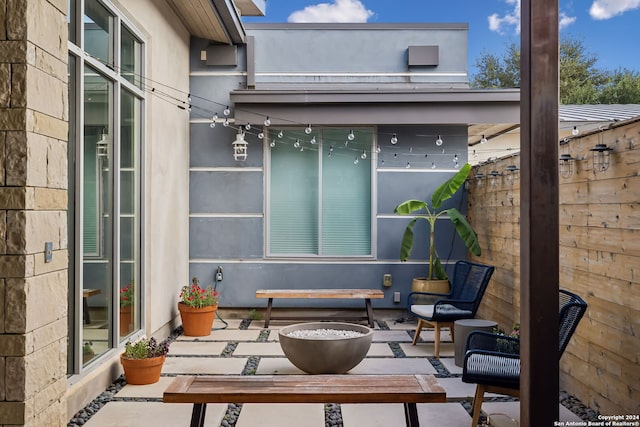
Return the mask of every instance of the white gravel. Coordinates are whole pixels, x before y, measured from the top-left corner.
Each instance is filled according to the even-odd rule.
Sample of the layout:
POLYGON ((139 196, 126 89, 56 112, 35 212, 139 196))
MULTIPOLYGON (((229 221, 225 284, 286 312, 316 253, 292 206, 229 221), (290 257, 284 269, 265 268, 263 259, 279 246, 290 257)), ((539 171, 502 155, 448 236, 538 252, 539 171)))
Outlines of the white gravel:
POLYGON ((297 329, 284 335, 295 338, 304 338, 327 339, 350 338, 354 338, 363 336, 364 334, 360 332, 349 330, 325 329, 297 329))

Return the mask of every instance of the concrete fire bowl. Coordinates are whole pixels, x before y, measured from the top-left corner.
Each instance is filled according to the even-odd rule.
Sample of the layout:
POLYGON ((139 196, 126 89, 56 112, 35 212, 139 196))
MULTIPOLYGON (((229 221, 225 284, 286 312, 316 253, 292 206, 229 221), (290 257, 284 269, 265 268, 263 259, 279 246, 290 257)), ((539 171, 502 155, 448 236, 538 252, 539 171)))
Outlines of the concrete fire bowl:
POLYGON ((279 332, 279 342, 286 356, 296 367, 309 374, 338 374, 345 373, 360 363, 366 355, 372 342, 373 330, 365 326, 355 324, 334 322, 312 322, 291 325, 281 328, 279 332), (342 335, 355 335, 350 332, 356 332, 358 336, 339 336, 342 335), (290 336, 291 332, 301 336, 290 336))

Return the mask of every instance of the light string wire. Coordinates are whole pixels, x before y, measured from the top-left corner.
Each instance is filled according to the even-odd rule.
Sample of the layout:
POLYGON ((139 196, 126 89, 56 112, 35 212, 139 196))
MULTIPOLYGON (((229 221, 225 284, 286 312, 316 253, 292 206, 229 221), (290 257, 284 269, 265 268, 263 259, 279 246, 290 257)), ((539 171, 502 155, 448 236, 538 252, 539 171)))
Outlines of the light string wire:
MULTIPOLYGON (((231 115, 219 114, 216 110, 196 104, 192 100, 202 101, 223 109, 232 109, 229 105, 188 92, 130 71, 117 66, 102 59, 86 53, 84 53, 125 78, 148 94, 191 113, 192 118, 207 120, 211 123, 219 124, 216 119, 232 119, 231 115), (175 92, 178 96, 170 94, 167 90, 175 92), (133 81, 126 78, 132 75, 133 81)), ((408 161, 408 167, 412 160, 433 157, 450 156, 457 167, 457 153, 447 153, 445 148, 437 145, 442 139, 442 145, 446 144, 446 138, 453 137, 479 137, 484 138, 484 134, 453 133, 429 134, 421 134, 416 136, 433 139, 434 144, 437 148, 441 148, 440 152, 421 153, 413 152, 413 147, 409 147, 409 152, 404 151, 400 152, 397 145, 398 138, 396 133, 376 132, 378 139, 385 138, 389 140, 389 144, 381 144, 379 140, 373 150, 364 150, 366 154, 375 158, 375 154, 388 153, 396 160, 399 156, 408 161)), ((256 125, 248 124, 250 128, 242 124, 227 122, 222 125, 272 144, 268 141, 271 136, 271 126, 262 126, 261 130, 255 130, 256 125)), ((240 109, 234 106, 233 110, 262 115, 266 120, 272 117, 281 122, 291 123, 284 126, 273 126, 274 131, 297 132, 297 127, 305 128, 312 125, 303 123, 281 117, 271 116, 240 109)), ((295 136, 284 135, 276 142, 294 145, 298 142, 303 150, 319 151, 311 141, 312 136, 319 137, 313 131, 308 140, 295 136)), ((474 147, 469 155, 476 156, 481 153, 512 151, 519 151, 519 147, 493 148, 487 146, 480 149, 474 147)), ((357 154, 363 152, 362 148, 349 148, 349 142, 355 142, 356 138, 351 140, 344 138, 345 147, 340 147, 341 151, 347 150, 353 152, 349 154, 357 160, 357 154)), ((323 137, 323 144, 329 144, 334 147, 334 151, 343 141, 338 139, 328 140, 323 137)), ((364 132, 369 133, 358 128, 350 129, 345 125, 345 130, 353 135, 357 135, 364 132)), ((577 128, 574 124, 564 127, 560 126, 560 130, 577 128)), ((432 162, 432 168, 436 164, 432 162)))

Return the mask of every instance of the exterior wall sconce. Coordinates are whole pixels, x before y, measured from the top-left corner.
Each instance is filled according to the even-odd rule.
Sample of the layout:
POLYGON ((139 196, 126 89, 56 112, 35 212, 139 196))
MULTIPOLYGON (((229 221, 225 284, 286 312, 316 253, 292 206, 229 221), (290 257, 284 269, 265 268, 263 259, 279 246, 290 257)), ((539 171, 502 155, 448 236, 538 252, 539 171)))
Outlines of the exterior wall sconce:
POLYGON ((613 149, 604 144, 596 144, 594 148, 590 149, 593 153, 593 168, 595 172, 600 171, 604 171, 608 169, 610 162, 610 153, 613 149))
POLYGON ((482 186, 485 175, 482 173, 480 172, 476 174, 475 173, 474 177, 476 180, 478 186, 482 186))
POLYGON ((491 185, 495 187, 496 186, 498 185, 498 181, 500 176, 502 176, 502 174, 495 170, 493 170, 488 174, 491 180, 491 185))
POLYGON ((572 164, 576 159, 569 154, 561 154, 559 158, 559 173, 562 178, 567 179, 572 175, 573 170, 572 164))
POLYGON ((511 185, 513 184, 515 180, 519 178, 519 169, 517 166, 513 165, 508 165, 505 169, 505 178, 507 182, 511 185))
POLYGON ((233 153, 235 161, 245 161, 247 158, 247 150, 248 144, 245 140, 245 134, 240 130, 236 136, 236 140, 232 143, 233 149, 233 153))

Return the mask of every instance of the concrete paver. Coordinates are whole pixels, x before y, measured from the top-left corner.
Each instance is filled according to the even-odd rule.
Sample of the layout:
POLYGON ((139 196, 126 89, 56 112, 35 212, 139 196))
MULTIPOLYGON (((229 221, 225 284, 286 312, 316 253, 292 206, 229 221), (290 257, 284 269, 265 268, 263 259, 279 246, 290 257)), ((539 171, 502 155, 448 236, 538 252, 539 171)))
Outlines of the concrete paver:
MULTIPOLYGON (((168 404, 160 402, 135 402, 113 401, 108 403, 102 408, 84 425, 88 427, 138 427, 142 426, 171 427, 188 425, 191 417, 192 405, 186 404, 168 404)), ((220 404, 207 405, 207 414, 204 427, 218 427, 226 411, 227 405, 220 404)))
POLYGON ((324 404, 244 404, 235 427, 283 427, 288 425, 298 427, 325 427, 324 404))

